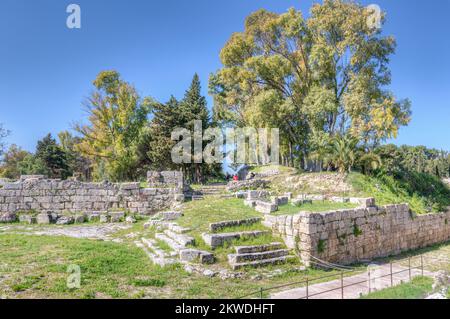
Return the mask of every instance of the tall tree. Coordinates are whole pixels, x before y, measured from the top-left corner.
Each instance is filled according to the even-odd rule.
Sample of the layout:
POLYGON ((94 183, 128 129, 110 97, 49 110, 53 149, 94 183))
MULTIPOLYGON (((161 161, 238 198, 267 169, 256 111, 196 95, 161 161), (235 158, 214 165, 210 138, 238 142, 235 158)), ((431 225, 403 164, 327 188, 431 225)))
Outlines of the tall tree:
POLYGON ((91 163, 88 158, 84 157, 76 148, 76 145, 80 144, 82 141, 81 137, 74 136, 68 131, 63 131, 58 134, 61 149, 66 153, 67 163, 71 172, 75 174, 79 177, 81 177, 85 180, 89 180, 91 177, 91 163))
MULTIPOLYGON (((204 130, 206 130, 210 125, 210 118, 205 97, 201 93, 201 86, 199 76, 195 73, 189 88, 185 93, 184 97, 180 104, 180 110, 183 123, 183 127, 189 130, 193 133, 194 131, 194 121, 201 121, 202 125, 202 136, 194 137, 195 138, 202 138, 204 130)), ((190 175, 191 180, 196 183, 203 182, 205 174, 208 174, 208 170, 211 168, 205 163, 196 163, 194 156, 192 156, 192 164, 184 164, 184 170, 186 175, 190 175)), ((192 149, 194 149, 194 138, 192 141, 192 149)), ((202 152, 205 145, 202 140, 202 152)))
POLYGON ((149 112, 149 99, 141 99, 133 86, 121 79, 119 73, 115 71, 105 71, 100 73, 94 81, 95 90, 87 100, 86 106, 88 114, 89 124, 85 125, 79 124, 75 126, 75 130, 82 135, 82 142, 76 146, 80 153, 93 161, 94 176, 98 179, 109 179, 114 181, 131 180, 136 178, 138 159, 136 149, 143 129, 147 121, 147 116, 149 112))
POLYGON ((66 154, 60 147, 50 133, 41 140, 37 142, 37 145, 35 155, 36 158, 42 161, 47 169, 49 174, 49 178, 60 178, 64 179, 71 175, 71 172, 68 165, 67 160, 66 154))
POLYGON ((291 9, 286 13, 278 14, 262 10, 253 13, 245 20, 245 31, 233 34, 219 55, 224 67, 210 77, 210 90, 214 97, 214 117, 220 120, 230 121, 236 125, 266 126, 279 127, 282 156, 290 158, 288 163, 292 164, 294 156, 308 157, 310 152, 316 152, 325 139, 330 143, 335 135, 351 135, 370 148, 386 139, 397 135, 399 127, 408 123, 410 116, 410 104, 408 100, 398 100, 385 88, 391 81, 388 65, 389 57, 395 52, 395 41, 393 37, 384 37, 380 30, 367 23, 372 12, 361 5, 351 1, 337 0, 324 0, 322 4, 313 5, 309 19, 304 19, 301 12, 291 9))
POLYGON ((4 138, 8 136, 9 135, 9 131, 5 129, 4 128, 2 123, 0 123, 0 157, 1 157, 4 151, 5 147, 4 138))
POLYGON ((153 118, 148 128, 143 132, 138 149, 138 153, 144 166, 150 169, 158 170, 171 169, 176 169, 178 166, 173 163, 171 159, 171 150, 175 143, 171 138, 171 132, 177 127, 183 127, 183 119, 179 101, 174 97, 172 95, 167 103, 154 103, 152 106, 152 110, 153 118))
POLYGON ((32 154, 24 150, 17 146, 18 145, 12 144, 4 154, 1 166, 0 167, 0 176, 11 179, 18 179, 23 172, 20 169, 19 165, 27 156, 32 154))

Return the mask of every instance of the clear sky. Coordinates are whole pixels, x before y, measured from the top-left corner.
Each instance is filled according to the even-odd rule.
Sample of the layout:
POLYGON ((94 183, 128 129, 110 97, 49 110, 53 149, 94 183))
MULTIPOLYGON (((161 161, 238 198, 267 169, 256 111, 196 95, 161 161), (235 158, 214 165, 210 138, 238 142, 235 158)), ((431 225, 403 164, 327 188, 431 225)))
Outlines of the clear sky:
MULTIPOLYGON (((200 75, 205 96, 207 93, 208 74, 220 68, 219 52, 233 31, 242 31, 245 16, 261 7, 280 13, 291 7, 302 10, 306 16, 313 1, 303 0, 136 0, 0 0, 0 123, 13 132, 7 140, 33 152, 37 140, 49 132, 55 134, 70 127, 73 122, 83 119, 82 102, 92 90, 92 81, 100 70, 117 69, 124 79, 134 84, 142 95, 150 95, 161 101, 167 101, 171 94, 181 98, 195 71, 200 75), (66 6, 71 3, 80 4, 82 12, 82 27, 79 31, 66 28, 66 6)), ((450 0, 375 0, 361 2, 365 4, 375 3, 388 13, 384 33, 395 35, 398 45, 397 52, 391 61, 393 81, 391 87, 397 97, 412 99, 413 120, 408 127, 401 130, 397 144, 423 145, 450 150, 450 0)), ((213 103, 208 95, 209 107, 213 103)))

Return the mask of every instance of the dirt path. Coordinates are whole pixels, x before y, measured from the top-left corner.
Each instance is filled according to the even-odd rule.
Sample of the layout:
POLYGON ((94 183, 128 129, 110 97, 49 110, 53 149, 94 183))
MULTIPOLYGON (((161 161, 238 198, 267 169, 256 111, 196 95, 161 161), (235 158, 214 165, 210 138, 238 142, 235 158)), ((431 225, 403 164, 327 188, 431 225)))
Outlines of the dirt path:
POLYGON ((108 240, 112 234, 118 231, 130 228, 132 227, 127 224, 105 224, 101 225, 65 226, 50 225, 52 226, 42 226, 38 227, 34 226, 16 225, 0 226, 0 234, 9 234, 7 233, 30 235, 66 236, 76 238, 97 239, 108 240))

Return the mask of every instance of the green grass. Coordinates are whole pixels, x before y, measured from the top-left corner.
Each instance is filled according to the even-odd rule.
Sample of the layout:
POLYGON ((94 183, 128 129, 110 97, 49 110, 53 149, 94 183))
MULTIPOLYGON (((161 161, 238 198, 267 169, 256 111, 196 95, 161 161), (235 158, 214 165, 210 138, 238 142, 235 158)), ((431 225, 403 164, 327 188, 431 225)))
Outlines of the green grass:
MULTIPOLYGON (((383 205, 404 203, 408 203, 413 211, 419 214, 443 211, 450 205, 450 191, 449 187, 436 177, 428 174, 411 172, 403 173, 392 176, 384 174, 380 174, 376 176, 367 176, 357 172, 353 172, 345 176, 334 172, 308 173, 297 173, 286 167, 286 171, 280 170, 280 175, 274 176, 267 179, 271 181, 270 189, 276 193, 292 192, 294 194, 308 193, 311 194, 322 194, 349 197, 374 197, 378 205, 383 205)), ((255 170, 264 169, 256 167, 255 170)))
POLYGON ((367 295, 362 297, 362 299, 423 299, 428 294, 432 291, 433 278, 427 277, 423 277, 414 277, 411 282, 405 283, 392 287, 371 293, 367 295))
MULTIPOLYGON (((242 199, 232 198, 223 199, 225 198, 210 197, 206 196, 204 200, 200 201, 194 201, 185 203, 183 208, 184 216, 177 220, 178 225, 193 229, 186 234, 195 237, 195 247, 202 250, 211 251, 211 248, 207 246, 201 238, 201 234, 205 232, 210 232, 209 225, 211 223, 230 220, 239 220, 254 217, 262 217, 261 213, 257 212, 252 208, 245 206, 242 199)), ((248 238, 243 238, 227 243, 223 247, 219 247, 213 250, 216 259, 216 264, 222 267, 228 268, 227 254, 234 253, 234 246, 267 244, 273 242, 284 242, 281 238, 276 237, 272 235, 268 228, 259 223, 254 224, 230 227, 225 228, 219 231, 220 233, 229 232, 237 232, 257 230, 264 230, 269 231, 269 233, 258 237, 248 238)))
POLYGON ((271 214, 274 215, 290 215, 297 214, 301 211, 312 212, 321 212, 337 210, 342 209, 349 209, 354 208, 358 206, 357 204, 347 203, 339 203, 328 201, 313 201, 312 204, 307 203, 300 206, 295 206, 289 203, 289 204, 279 206, 279 210, 271 214))
POLYGON ((160 249, 166 252, 169 252, 173 251, 171 247, 164 241, 157 239, 156 238, 156 242, 160 249))
POLYGON ((353 187, 358 195, 374 197, 378 205, 382 205, 404 203, 408 203, 412 210, 416 213, 421 214, 433 211, 443 211, 448 206, 450 206, 450 190, 442 182, 435 178, 425 174, 413 174, 396 179, 394 177, 385 175, 376 177, 370 177, 357 173, 353 173, 348 176, 348 181, 353 187))
POLYGON ((209 224, 211 223, 228 220, 235 220, 244 219, 252 217, 261 217, 261 214, 257 212, 252 208, 245 206, 242 199, 232 198, 226 199, 206 196, 204 200, 187 202, 183 206, 183 210, 184 216, 177 220, 177 223, 182 226, 192 228, 196 233, 209 232, 209 224))
MULTIPOLYGON (((0 272, 2 276, 0 283, 0 297, 5 298, 197 298, 235 298, 256 291, 261 287, 270 287, 292 282, 302 281, 308 276, 320 276, 331 273, 320 270, 310 269, 300 272, 295 265, 289 264, 263 268, 245 270, 245 278, 221 280, 218 276, 211 278, 195 274, 189 274, 178 264, 162 268, 152 264, 144 252, 132 244, 125 244, 64 237, 36 236, 19 234, 0 234, 0 272), (81 269, 81 285, 79 289, 67 287, 68 265, 78 265, 81 269), (263 276, 261 280, 253 280, 252 276, 266 273, 280 268, 284 273, 270 277, 263 276)), ((247 243, 256 242, 261 239, 252 239, 247 243)))

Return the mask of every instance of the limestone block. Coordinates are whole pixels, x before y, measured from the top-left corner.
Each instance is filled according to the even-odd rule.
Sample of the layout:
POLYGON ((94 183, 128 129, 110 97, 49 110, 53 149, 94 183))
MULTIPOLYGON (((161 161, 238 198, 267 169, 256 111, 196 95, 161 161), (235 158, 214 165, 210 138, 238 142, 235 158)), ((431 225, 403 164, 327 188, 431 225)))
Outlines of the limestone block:
POLYGON ((74 223, 84 223, 86 220, 86 216, 83 214, 77 214, 79 215, 75 215, 74 218, 74 223))
POLYGON ((46 213, 41 213, 36 216, 36 220, 38 224, 50 224, 51 220, 51 218, 50 214, 46 213))
POLYGON ((110 220, 110 222, 115 223, 123 221, 125 218, 125 212, 109 212, 110 220))
POLYGON ((62 216, 58 218, 56 222, 57 225, 64 225, 73 224, 74 222, 74 218, 71 216, 62 216))
POLYGON ((17 217, 19 217, 19 222, 24 223, 31 224, 35 224, 36 222, 36 217, 30 214, 21 214, 17 217))
POLYGON ((99 222, 102 223, 106 223, 110 222, 110 216, 106 214, 103 214, 99 215, 99 222))
POLYGON ((11 212, 6 212, 8 213, 0 213, 0 223, 8 223, 15 222, 17 219, 17 215, 15 213, 11 212))
POLYGON ((278 206, 277 205, 272 203, 259 200, 257 200, 255 206, 255 210, 264 214, 269 214, 278 210, 278 206))

